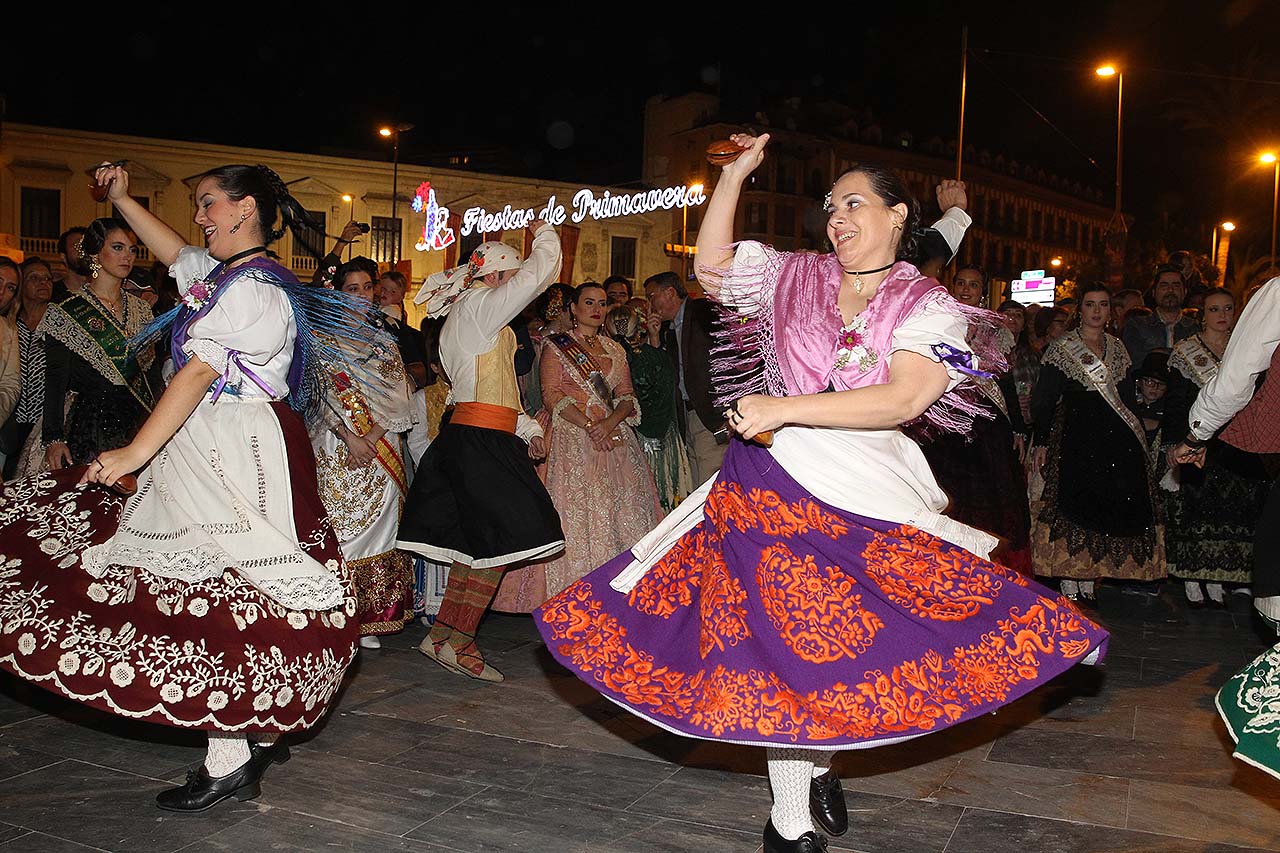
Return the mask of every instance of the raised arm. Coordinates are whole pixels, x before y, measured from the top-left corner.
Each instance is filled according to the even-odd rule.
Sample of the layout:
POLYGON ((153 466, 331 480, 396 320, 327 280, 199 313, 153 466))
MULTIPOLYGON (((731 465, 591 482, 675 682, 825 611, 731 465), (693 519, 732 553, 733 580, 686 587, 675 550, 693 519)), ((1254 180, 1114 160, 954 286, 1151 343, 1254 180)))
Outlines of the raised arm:
POLYGON ((95 172, 95 179, 99 185, 108 187, 108 197, 128 224, 156 258, 168 266, 173 264, 182 248, 188 245, 185 239, 128 194, 129 175, 124 168, 103 163, 95 172))
MULTIPOLYGON (((698 235, 696 250, 697 267, 708 267, 723 270, 727 269, 733 260, 734 224, 736 211, 743 186, 750 175, 763 161, 765 148, 770 138, 768 133, 755 137, 748 134, 735 134, 730 138, 745 151, 735 161, 725 166, 710 198, 698 235)), ((713 294, 718 292, 718 283, 699 272, 697 277, 704 290, 713 294)))

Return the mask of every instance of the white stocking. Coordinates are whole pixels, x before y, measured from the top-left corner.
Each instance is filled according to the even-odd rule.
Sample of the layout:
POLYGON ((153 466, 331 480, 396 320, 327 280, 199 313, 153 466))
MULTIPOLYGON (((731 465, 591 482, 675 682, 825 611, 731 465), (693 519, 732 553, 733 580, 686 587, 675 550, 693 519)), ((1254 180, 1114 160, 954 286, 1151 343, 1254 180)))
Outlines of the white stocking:
POLYGON ((204 765, 210 777, 217 778, 230 774, 249 761, 250 752, 246 736, 242 733, 227 733, 211 731, 208 734, 208 749, 204 765))
POLYGON ((773 794, 771 820, 776 831, 786 840, 795 840, 805 833, 814 830, 809 808, 809 792, 814 769, 814 753, 807 750, 767 748, 769 778, 773 794))
POLYGON ((280 733, 259 733, 253 735, 253 742, 260 746, 270 746, 276 743, 280 733))

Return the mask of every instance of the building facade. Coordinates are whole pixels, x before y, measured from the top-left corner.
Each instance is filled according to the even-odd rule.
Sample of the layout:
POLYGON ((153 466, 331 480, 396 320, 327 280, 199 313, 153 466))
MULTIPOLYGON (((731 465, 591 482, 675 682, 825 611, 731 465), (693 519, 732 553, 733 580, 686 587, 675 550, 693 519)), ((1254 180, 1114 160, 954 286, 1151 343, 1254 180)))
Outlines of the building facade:
MULTIPOLYGON (((997 284, 1007 282, 1025 270, 1042 269, 1070 272, 1097 263, 1103 251, 1103 239, 1113 214, 1096 189, 1063 182, 1037 169, 979 152, 968 152, 963 173, 969 193, 969 212, 974 221, 957 256, 961 261, 980 264, 997 284)), ((921 203, 924 219, 938 214, 934 190, 943 179, 954 176, 954 152, 949 159, 940 140, 933 151, 921 151, 905 136, 881 145, 866 142, 879 134, 841 128, 845 134, 817 135, 774 124, 755 127, 772 135, 768 155, 743 194, 734 235, 769 243, 783 249, 827 250, 822 200, 836 176, 858 162, 870 162, 896 169, 921 203)), ((701 181, 711 188, 720 172, 704 159, 707 145, 744 129, 719 119, 720 100, 709 94, 691 94, 673 98, 652 97, 647 104, 643 181, 655 185, 701 181)), ((689 241, 695 240, 701 211, 689 211, 689 241)))
MULTIPOLYGON (((462 235, 459 227, 468 207, 482 207, 492 215, 507 207, 542 209, 552 195, 572 213, 571 202, 582 186, 399 163, 394 219, 392 215, 392 163, 6 123, 0 133, 0 255, 39 255, 60 266, 56 237, 65 230, 113 213, 110 202, 94 202, 87 189, 95 166, 104 160, 128 159, 131 194, 194 245, 203 245, 203 234, 193 222, 195 184, 206 170, 229 163, 267 164, 277 171, 295 196, 327 232, 326 251, 349 219, 366 222, 371 230, 353 248, 388 268, 397 261, 415 285, 431 274, 457 263, 483 240, 503 240, 523 250, 525 237, 520 229, 462 235), (411 209, 415 191, 424 182, 430 182, 439 204, 449 208, 457 242, 443 251, 415 250, 425 217, 411 209)), ((664 243, 671 242, 669 211, 560 224, 565 260, 561 280, 572 285, 620 273, 635 282, 661 271, 680 269, 680 262, 664 253, 664 243)), ((312 276, 317 263, 286 236, 272 248, 304 281, 312 276)), ((597 197, 609 190, 614 196, 628 191, 615 188, 590 187, 597 197)), ((152 262, 148 252, 141 250, 139 266, 152 262)), ((410 304, 411 319, 420 319, 410 304)))

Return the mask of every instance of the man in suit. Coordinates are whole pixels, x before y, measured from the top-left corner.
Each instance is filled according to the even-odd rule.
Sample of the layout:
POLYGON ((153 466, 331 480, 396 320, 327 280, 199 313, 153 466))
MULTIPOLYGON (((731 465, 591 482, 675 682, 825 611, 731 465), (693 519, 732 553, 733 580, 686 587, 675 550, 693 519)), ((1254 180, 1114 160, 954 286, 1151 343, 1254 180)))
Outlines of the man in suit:
POLYGON ((701 484, 720 468, 728 442, 728 434, 722 412, 713 404, 710 357, 714 328, 719 316, 716 307, 710 300, 689 298, 684 285, 675 272, 661 272, 644 281, 644 290, 652 311, 664 320, 662 339, 663 348, 676 364, 681 406, 677 406, 680 427, 688 448, 695 481, 701 484))

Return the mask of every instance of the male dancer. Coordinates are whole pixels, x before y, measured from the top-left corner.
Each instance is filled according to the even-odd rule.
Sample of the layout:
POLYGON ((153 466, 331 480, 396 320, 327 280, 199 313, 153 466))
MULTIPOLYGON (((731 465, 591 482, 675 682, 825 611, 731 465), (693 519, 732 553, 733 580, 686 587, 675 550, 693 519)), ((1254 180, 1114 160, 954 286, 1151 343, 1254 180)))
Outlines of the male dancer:
POLYGON ((546 455, 541 427, 522 411, 513 360, 518 343, 508 323, 556 279, 561 267, 561 247, 554 228, 538 219, 528 226, 533 235, 529 259, 522 263, 518 251, 502 242, 487 242, 476 248, 463 266, 429 277, 415 298, 431 318, 446 316, 440 338, 440 359, 452 386, 453 415, 423 456, 405 506, 397 546, 440 563, 452 563, 444 600, 430 635, 422 643, 419 650, 449 670, 487 681, 503 681, 502 673, 486 663, 475 642, 476 629, 493 598, 506 565, 545 558, 563 549, 564 539, 557 512, 530 459, 546 455))

